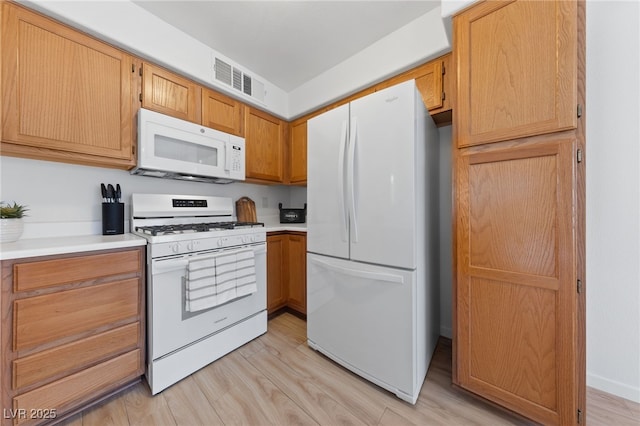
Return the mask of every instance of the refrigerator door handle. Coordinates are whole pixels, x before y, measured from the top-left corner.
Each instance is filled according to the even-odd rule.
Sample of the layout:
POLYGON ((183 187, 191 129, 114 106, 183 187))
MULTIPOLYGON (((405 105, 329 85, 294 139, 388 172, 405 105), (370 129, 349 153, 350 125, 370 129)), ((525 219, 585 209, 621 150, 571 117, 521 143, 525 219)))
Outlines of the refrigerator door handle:
POLYGON ((349 211, 351 222, 352 240, 353 244, 358 242, 358 234, 357 217, 355 205, 355 152, 357 140, 357 118, 352 116, 351 121, 350 135, 349 142, 348 168, 349 200, 349 211))
POLYGON ((342 241, 347 242, 348 240, 348 214, 345 202, 345 168, 344 170, 347 140, 347 122, 345 119, 342 123, 338 163, 338 199, 340 215, 340 232, 342 241))
POLYGON ((309 256, 308 260, 318 265, 335 271, 344 274, 359 278, 362 278, 377 281, 381 281, 400 284, 404 284, 404 276, 390 273, 385 273, 368 271, 341 266, 333 264, 332 262, 323 260, 314 256, 309 256))

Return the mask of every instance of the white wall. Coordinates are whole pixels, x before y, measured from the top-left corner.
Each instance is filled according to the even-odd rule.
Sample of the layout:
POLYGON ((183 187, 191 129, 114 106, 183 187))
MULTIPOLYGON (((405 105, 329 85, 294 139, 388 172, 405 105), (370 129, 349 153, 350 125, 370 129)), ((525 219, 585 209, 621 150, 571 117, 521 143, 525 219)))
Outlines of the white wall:
POLYGON ((25 220, 25 228, 22 238, 33 238, 46 236, 57 236, 101 234, 101 204, 100 183, 121 184, 125 206, 125 229, 129 230, 130 200, 131 193, 157 193, 226 196, 234 200, 246 195, 256 202, 257 217, 259 221, 273 220, 277 222, 279 201, 286 206, 290 203, 289 188, 284 186, 270 186, 241 183, 234 183, 226 185, 180 181, 130 175, 127 171, 1 156, 0 161, 0 200, 17 202, 28 206, 30 210, 25 220))
POLYGON ((587 100, 586 104, 587 230, 587 384, 640 403, 640 163, 640 68, 639 64, 640 48, 640 3, 627 1, 587 1, 587 100))
POLYGON ((439 7, 423 15, 315 78, 307 82, 289 93, 289 117, 297 117, 337 100, 391 76, 446 53, 451 49, 439 7))
POLYGON ((285 118, 288 114, 286 93, 259 75, 175 28, 128 0, 109 1, 99 0, 69 1, 47 0, 23 1, 24 5, 40 11, 59 20, 91 34, 140 57, 146 59, 191 78, 200 83, 217 89, 229 95, 285 118), (245 71, 264 84, 266 93, 264 104, 213 79, 213 59, 214 55, 245 71))

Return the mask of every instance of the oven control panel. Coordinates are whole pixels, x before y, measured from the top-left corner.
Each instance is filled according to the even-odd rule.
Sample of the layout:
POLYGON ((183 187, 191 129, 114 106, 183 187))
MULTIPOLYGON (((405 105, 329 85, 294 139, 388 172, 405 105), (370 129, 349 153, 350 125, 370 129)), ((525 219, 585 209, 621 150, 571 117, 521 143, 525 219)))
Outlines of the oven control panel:
POLYGON ((251 244, 266 244, 266 232, 256 232, 253 230, 246 233, 239 233, 235 230, 233 234, 225 235, 224 231, 216 233, 216 237, 210 235, 197 238, 195 233, 192 238, 178 241, 162 242, 154 243, 150 245, 151 253, 151 257, 155 258, 176 255, 187 254, 201 251, 222 249, 233 248, 251 244))

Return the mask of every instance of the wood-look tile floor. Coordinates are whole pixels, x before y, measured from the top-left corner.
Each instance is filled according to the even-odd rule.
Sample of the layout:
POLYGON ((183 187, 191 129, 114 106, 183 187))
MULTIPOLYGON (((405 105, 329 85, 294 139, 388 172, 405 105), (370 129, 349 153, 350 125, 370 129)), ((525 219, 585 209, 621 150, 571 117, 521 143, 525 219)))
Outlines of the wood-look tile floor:
MULTIPOLYGON (((269 321, 267 333, 220 359, 153 397, 145 383, 140 383, 63 422, 69 426, 107 425, 314 425, 524 425, 528 423, 451 387, 451 341, 440 339, 417 403, 414 407, 344 369, 308 347, 306 343, 306 323, 295 316, 284 314, 269 321)), ((588 425, 640 425, 640 405, 588 388, 588 425)))

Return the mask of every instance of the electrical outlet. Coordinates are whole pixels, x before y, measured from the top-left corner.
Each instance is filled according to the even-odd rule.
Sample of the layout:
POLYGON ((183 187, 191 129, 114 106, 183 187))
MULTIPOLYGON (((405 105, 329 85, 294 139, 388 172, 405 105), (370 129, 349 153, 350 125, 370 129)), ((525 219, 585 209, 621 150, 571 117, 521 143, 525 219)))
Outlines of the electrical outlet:
POLYGON ((262 197, 262 208, 268 208, 268 197, 262 197))

